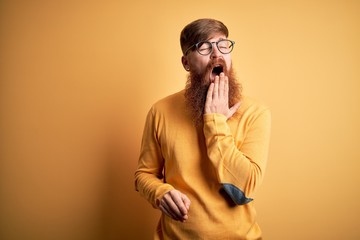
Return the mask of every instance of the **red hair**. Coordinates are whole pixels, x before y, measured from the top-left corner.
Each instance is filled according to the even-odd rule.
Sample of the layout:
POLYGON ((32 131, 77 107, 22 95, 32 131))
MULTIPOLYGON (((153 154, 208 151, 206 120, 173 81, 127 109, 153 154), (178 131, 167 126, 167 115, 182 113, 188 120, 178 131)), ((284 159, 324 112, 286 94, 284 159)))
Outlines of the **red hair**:
POLYGON ((221 33, 228 37, 229 32, 227 28, 223 23, 219 21, 214 19, 205 18, 203 19, 199 19, 194 21, 190 23, 181 31, 180 38, 180 43, 183 54, 185 54, 185 52, 188 48, 197 43, 201 41, 205 41, 208 40, 211 35, 215 33, 221 33))

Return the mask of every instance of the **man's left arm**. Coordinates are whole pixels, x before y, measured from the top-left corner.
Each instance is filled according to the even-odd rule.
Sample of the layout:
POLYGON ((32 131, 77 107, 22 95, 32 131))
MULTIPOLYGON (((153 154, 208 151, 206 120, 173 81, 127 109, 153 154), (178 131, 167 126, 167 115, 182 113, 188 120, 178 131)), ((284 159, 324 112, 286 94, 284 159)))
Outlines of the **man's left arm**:
POLYGON ((230 109, 227 104, 228 100, 227 93, 228 92, 227 79, 222 73, 210 86, 205 107, 204 122, 204 133, 206 141, 208 156, 214 167, 217 173, 218 181, 222 184, 223 188, 236 204, 245 204, 251 201, 251 197, 259 185, 261 184, 265 169, 267 160, 269 142, 270 138, 270 124, 271 118, 269 109, 263 109, 253 112, 246 125, 246 129, 240 131, 245 135, 240 137, 243 139, 238 148, 236 141, 226 121, 233 116, 234 107, 230 109))
POLYGON ((270 110, 265 110, 255 116, 251 123, 247 127, 246 133, 242 142, 238 142, 239 148, 236 143, 237 142, 228 126, 226 116, 219 114, 208 114, 204 115, 204 133, 206 141, 208 156, 214 167, 217 173, 218 179, 227 193, 233 200, 236 204, 245 204, 251 201, 251 197, 261 183, 264 175, 267 159, 270 134, 270 110))

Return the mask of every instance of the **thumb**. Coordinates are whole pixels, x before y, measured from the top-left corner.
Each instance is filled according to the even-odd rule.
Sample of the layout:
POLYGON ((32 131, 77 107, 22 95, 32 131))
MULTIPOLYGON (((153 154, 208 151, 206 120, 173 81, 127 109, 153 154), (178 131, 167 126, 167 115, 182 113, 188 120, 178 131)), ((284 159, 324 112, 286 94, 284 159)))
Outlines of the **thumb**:
POLYGON ((241 104, 241 102, 238 102, 232 106, 229 110, 228 116, 227 117, 228 119, 232 117, 234 114, 239 108, 241 104))

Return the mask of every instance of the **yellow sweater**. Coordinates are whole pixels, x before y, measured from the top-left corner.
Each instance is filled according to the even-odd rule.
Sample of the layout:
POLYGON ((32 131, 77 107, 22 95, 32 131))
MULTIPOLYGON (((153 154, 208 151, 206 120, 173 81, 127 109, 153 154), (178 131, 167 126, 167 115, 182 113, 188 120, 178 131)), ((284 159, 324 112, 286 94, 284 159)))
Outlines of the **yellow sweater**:
POLYGON ((162 213, 155 235, 155 239, 254 239, 261 239, 261 231, 256 221, 256 214, 253 202, 251 198, 263 179, 267 159, 270 134, 270 110, 247 97, 243 97, 241 106, 235 115, 228 120, 222 114, 204 114, 204 128, 196 128, 186 110, 184 90, 165 98, 154 104, 147 116, 143 137, 138 167, 135 173, 135 180, 136 190, 151 203, 153 207, 158 208, 159 201, 165 193, 172 189, 176 189, 187 195, 191 201, 187 222, 182 223, 174 220, 162 213))

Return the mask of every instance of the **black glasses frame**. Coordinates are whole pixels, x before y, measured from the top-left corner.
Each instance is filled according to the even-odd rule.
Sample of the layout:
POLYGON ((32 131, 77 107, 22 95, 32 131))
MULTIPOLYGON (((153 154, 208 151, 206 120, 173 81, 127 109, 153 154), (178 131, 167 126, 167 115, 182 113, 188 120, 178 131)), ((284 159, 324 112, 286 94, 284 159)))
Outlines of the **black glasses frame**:
POLYGON ((213 44, 215 43, 218 50, 223 54, 227 54, 231 53, 234 47, 235 41, 234 41, 227 39, 222 39, 216 42, 205 41, 201 41, 191 46, 185 51, 184 56, 186 56, 191 49, 195 47, 197 51, 200 55, 204 55, 205 56, 211 54, 213 51, 213 44), (224 52, 219 48, 218 43, 225 41, 231 42, 230 46, 228 47, 232 49, 228 52, 224 52), (211 47, 211 49, 209 53, 204 54, 199 51, 199 45, 204 43, 208 43, 211 47))

